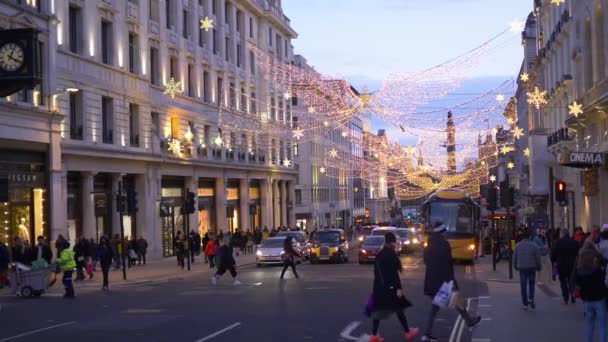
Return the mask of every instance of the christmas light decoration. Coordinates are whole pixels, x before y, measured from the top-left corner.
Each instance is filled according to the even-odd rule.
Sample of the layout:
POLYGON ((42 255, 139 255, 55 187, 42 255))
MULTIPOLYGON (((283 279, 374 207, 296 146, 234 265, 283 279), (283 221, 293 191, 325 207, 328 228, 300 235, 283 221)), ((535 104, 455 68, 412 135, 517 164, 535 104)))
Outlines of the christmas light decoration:
POLYGON ((497 178, 496 177, 495 175, 491 175, 489 178, 489 179, 491 182, 495 182, 497 178))
POLYGON ((509 146, 503 146, 500 150, 500 152, 504 155, 505 155, 513 151, 514 149, 513 147, 509 146))
POLYGON ((540 91, 538 87, 536 85, 533 92, 528 92, 527 95, 528 99, 528 103, 534 105, 538 111, 544 104, 547 104, 547 98, 546 100, 547 92, 545 91, 540 91))
POLYGON ((326 169, 325 167, 321 167, 319 170, 319 171, 321 174, 325 174, 326 173, 326 169))
POLYGON ((314 114, 316 111, 315 107, 311 106, 309 107, 308 108, 308 113, 310 114, 314 114))
POLYGON ((205 32, 208 32, 209 30, 214 28, 213 22, 214 22, 213 20, 206 16, 204 19, 200 20, 200 28, 205 30, 205 32))
POLYGON ((284 98, 287 100, 291 99, 292 95, 291 97, 291 93, 287 92, 284 93, 284 98))
POLYGON ((524 156, 529 157, 530 157, 530 155, 531 153, 529 148, 525 148, 523 151, 524 156))
POLYGON ((524 130, 522 128, 518 127, 514 127, 512 131, 512 133, 515 139, 520 139, 524 134, 524 130))
POLYGON ((584 113, 583 108, 582 110, 583 105, 576 102, 575 100, 571 105, 567 106, 569 107, 569 114, 574 115, 577 119, 578 117, 578 116, 584 113))
POLYGON ((293 131, 293 138, 297 140, 298 140, 302 139, 304 135, 304 131, 300 129, 297 129, 293 131))
POLYGON ((551 4, 553 4, 557 6, 559 6, 563 3, 565 3, 565 0, 551 0, 551 4))
POLYGON ((527 82, 529 79, 529 74, 525 72, 521 74, 520 79, 523 82, 527 82))
POLYGON ((182 89, 182 85, 181 81, 176 82, 173 77, 171 78, 170 78, 169 82, 165 84, 165 89, 164 94, 169 96, 172 98, 170 99, 175 99, 176 94, 180 94, 184 91, 182 89))
POLYGON ((175 139, 171 139, 168 143, 168 150, 174 153, 175 154, 180 154, 181 152, 181 143, 179 140, 175 139))
POLYGON ((329 156, 332 158, 337 158, 338 156, 338 151, 335 149, 331 149, 329 152, 329 156))
POLYGON ((214 141, 215 145, 217 146, 221 146, 223 143, 223 141, 221 137, 219 135, 214 141))
POLYGON ((292 162, 290 161, 292 160, 286 159, 283 160, 283 165, 286 167, 290 167, 292 162))
POLYGON ((192 142, 194 136, 192 132, 190 127, 188 127, 188 129, 186 133, 185 132, 184 137, 188 142, 192 142))
POLYGON ((513 169, 515 165, 514 164, 513 162, 508 162, 507 164, 507 168, 509 169, 513 169))
POLYGON ((514 19, 510 24, 510 31, 515 33, 519 33, 523 30, 524 26, 524 22, 521 19, 517 18, 518 19, 514 19))
POLYGON ((496 96, 496 100, 499 102, 503 102, 505 99, 505 95, 501 94, 499 94, 496 96))

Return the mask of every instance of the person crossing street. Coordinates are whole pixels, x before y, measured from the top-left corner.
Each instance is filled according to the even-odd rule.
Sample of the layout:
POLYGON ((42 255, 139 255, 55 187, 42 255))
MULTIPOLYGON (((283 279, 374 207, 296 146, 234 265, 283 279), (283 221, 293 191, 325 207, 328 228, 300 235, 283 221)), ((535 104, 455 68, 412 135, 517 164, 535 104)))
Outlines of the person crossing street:
POLYGON ((217 280, 225 273, 226 273, 228 270, 233 278, 233 285, 235 286, 243 284, 237 279, 236 262, 234 258, 234 251, 230 244, 230 237, 225 237, 220 243, 219 254, 216 256, 218 264, 217 271, 213 277, 212 275, 211 281, 213 285, 217 285, 217 280))
POLYGON ((59 256, 56 261, 60 269, 63 273, 62 281, 65 288, 64 298, 74 298, 75 294, 72 277, 73 273, 77 266, 73 251, 69 249, 70 245, 68 241, 63 239, 58 241, 57 245, 58 249, 58 254, 59 256))
POLYGON ((294 249, 293 244, 293 238, 289 235, 284 242, 284 252, 282 256, 284 266, 280 278, 282 280, 284 279, 284 275, 287 270, 290 266, 292 270, 296 279, 300 278, 296 270, 296 266, 295 257, 301 257, 299 253, 294 249))

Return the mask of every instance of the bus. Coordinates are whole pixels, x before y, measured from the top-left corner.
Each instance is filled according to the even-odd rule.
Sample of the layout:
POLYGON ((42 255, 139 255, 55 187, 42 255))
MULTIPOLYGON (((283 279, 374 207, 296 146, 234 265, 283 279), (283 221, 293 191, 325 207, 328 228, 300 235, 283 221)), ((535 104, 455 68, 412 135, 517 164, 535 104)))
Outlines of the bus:
POLYGON ((457 260, 473 262, 476 255, 478 233, 480 226, 480 207, 467 193, 459 189, 446 189, 437 191, 421 206, 421 215, 423 218, 425 227, 430 229, 435 222, 441 222, 448 227, 444 234, 450 244, 452 251, 452 257, 457 260))

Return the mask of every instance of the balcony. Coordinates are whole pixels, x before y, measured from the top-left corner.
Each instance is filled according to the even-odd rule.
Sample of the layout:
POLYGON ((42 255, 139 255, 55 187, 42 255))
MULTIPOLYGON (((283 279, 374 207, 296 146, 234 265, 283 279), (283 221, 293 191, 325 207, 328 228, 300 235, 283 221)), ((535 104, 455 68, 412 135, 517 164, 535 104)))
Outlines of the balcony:
POLYGON ((575 144, 575 133, 572 129, 566 128, 561 128, 551 133, 547 138, 547 146, 551 153, 559 153, 572 151, 575 144))

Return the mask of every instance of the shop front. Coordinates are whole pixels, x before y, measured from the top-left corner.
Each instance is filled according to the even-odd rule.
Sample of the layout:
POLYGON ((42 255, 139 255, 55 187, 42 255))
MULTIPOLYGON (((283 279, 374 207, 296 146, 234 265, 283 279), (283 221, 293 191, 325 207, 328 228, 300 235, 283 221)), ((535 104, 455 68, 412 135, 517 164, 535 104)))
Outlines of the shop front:
POLYGON ((161 200, 160 204, 161 227, 162 251, 164 257, 175 256, 174 245, 174 240, 178 231, 184 232, 184 220, 181 211, 185 189, 184 177, 163 176, 161 180, 161 200))
POLYGON ((236 232, 234 231, 241 229, 240 224, 239 218, 240 200, 240 182, 237 178, 236 180, 229 180, 226 192, 226 215, 228 223, 228 229, 230 233, 236 232))
MULTIPOLYGON (((137 227, 136 215, 125 214, 123 217, 124 234, 125 238, 129 239, 132 237, 137 237, 138 232, 137 227)), ((122 180, 123 192, 127 193, 129 191, 136 191, 135 179, 135 175, 125 175, 122 180)))
POLYGON ((34 245, 37 236, 49 237, 48 220, 48 207, 46 203, 48 193, 47 189, 46 156, 45 152, 32 152, 0 150, 0 223, 2 227, 0 238, 11 246, 17 238, 28 241, 34 245))
POLYGON ((215 179, 205 179, 201 178, 198 182, 198 230, 201 235, 210 232, 217 232, 217 228, 215 196, 215 179))
POLYGON ((261 201, 260 180, 251 180, 250 183, 249 193, 250 203, 249 207, 250 225, 249 229, 252 231, 255 229, 262 229, 261 224, 261 201))
POLYGON ((95 211, 94 209, 96 224, 95 228, 96 230, 96 242, 104 235, 107 236, 111 236, 112 232, 112 213, 111 200, 112 196, 111 189, 111 175, 103 173, 94 176, 94 191, 93 198, 95 211))
POLYGON ((296 213, 296 226, 300 228, 302 230, 307 230, 312 222, 312 214, 310 213, 296 213))

